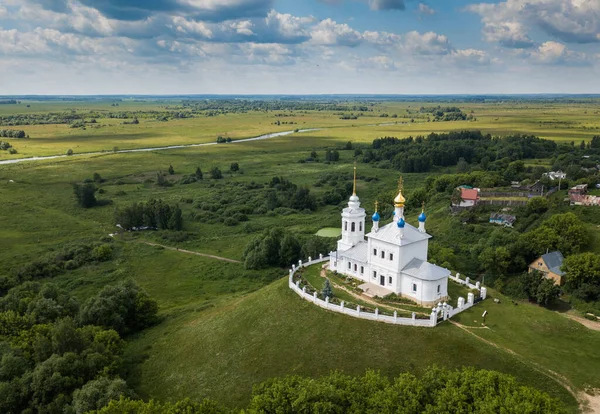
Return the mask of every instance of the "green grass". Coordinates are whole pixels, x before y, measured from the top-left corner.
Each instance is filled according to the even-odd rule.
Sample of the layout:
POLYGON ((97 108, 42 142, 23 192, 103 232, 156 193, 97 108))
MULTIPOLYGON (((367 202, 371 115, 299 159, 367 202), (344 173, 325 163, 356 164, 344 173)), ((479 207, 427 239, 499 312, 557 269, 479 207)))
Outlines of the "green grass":
MULTIPOLYGON (((503 297, 500 306, 488 301, 460 315, 457 320, 466 325, 478 326, 482 310, 489 310, 488 329, 472 329, 478 335, 517 353, 520 357, 493 347, 449 323, 430 330, 391 326, 329 313, 303 301, 287 289, 284 280, 271 283, 277 275, 286 276, 287 270, 246 271, 241 264, 223 262, 144 245, 143 240, 239 260, 246 244, 264 229, 279 226, 310 236, 322 230, 339 233, 340 206, 326 206, 311 214, 297 213, 284 216, 249 214, 249 222, 230 227, 191 218, 198 203, 227 201, 234 207, 241 197, 260 197, 261 192, 244 192, 238 184, 267 183, 274 176, 285 176, 318 196, 329 188, 313 186, 324 173, 351 173, 354 151, 340 150, 340 163, 298 163, 314 150, 323 158, 326 148, 340 147, 348 141, 367 143, 379 136, 392 135, 397 137, 470 128, 493 133, 532 133, 562 141, 590 139, 600 127, 593 104, 467 104, 479 121, 439 123, 420 122, 368 127, 391 121, 377 116, 383 111, 405 116, 422 103, 385 103, 375 107, 374 115, 346 122, 328 111, 297 114, 298 125, 273 125, 274 113, 233 114, 211 118, 196 118, 159 123, 141 118, 139 125, 121 125, 119 120, 100 120, 106 127, 81 131, 63 125, 23 127, 33 138, 13 143, 20 153, 15 156, 0 152, 0 158, 64 153, 70 147, 76 152, 215 141, 217 134, 239 138, 298 127, 324 127, 328 129, 262 141, 144 153, 98 155, 0 166, 0 272, 6 273, 70 241, 97 240, 115 231, 114 209, 157 197, 182 207, 188 240, 181 242, 164 241, 158 231, 117 237, 118 255, 116 260, 67 272, 52 280, 83 301, 107 285, 131 276, 159 302, 162 323, 128 341, 128 359, 144 361, 133 365, 129 379, 141 396, 168 400, 209 397, 232 406, 245 405, 253 384, 273 376, 289 374, 322 375, 336 368, 357 375, 372 367, 392 376, 405 371, 420 372, 433 363, 450 367, 469 365, 506 372, 563 400, 571 409, 576 406, 574 399, 555 381, 539 373, 532 362, 563 375, 578 388, 600 386, 599 335, 553 312, 525 304, 515 306, 503 297), (95 171, 105 178, 99 198, 113 202, 109 205, 85 210, 74 204, 72 183, 91 177, 95 171), (177 185, 179 179, 201 167, 205 174, 216 165, 226 174, 223 180, 206 179, 191 185, 177 185), (173 186, 164 189, 146 181, 174 165, 173 186), (241 173, 228 173, 230 163, 239 162, 241 173)), ((447 214, 447 196, 442 194, 428 206, 428 229, 436 242, 466 250, 489 232, 487 225, 461 226, 447 214)), ((381 202, 393 194, 400 173, 359 164, 359 174, 376 180, 356 184, 363 205, 371 215, 376 198, 381 202)), ((33 103, 27 111, 110 109, 109 103, 33 103)), ((594 251, 600 252, 599 215, 590 209, 571 209, 590 225, 594 251)), ((404 174, 406 189, 421 187, 428 174, 404 174)), ((467 294, 465 288, 449 282, 450 303, 467 294)), ((118 110, 157 108, 156 103, 126 102, 118 110)), ((304 272, 318 290, 323 289, 316 265, 304 272)), ((339 299, 364 304, 334 286, 339 299)), ((415 224, 419 210, 406 210, 408 221, 415 224)), ((0 115, 17 110, 10 105, 0 108, 0 115)), ((540 165, 548 165, 550 160, 539 160, 540 165)))
POLYGON ((342 231, 340 227, 326 227, 328 228, 323 228, 319 230, 316 234, 317 236, 324 237, 338 237, 341 235, 341 231, 342 231))
MULTIPOLYGON (((270 377, 291 374, 315 376, 326 374, 333 370, 341 370, 350 374, 361 374, 367 369, 379 369, 384 375, 394 376, 406 371, 417 373, 434 364, 453 368, 467 365, 496 370, 517 376, 522 383, 539 388, 562 400, 573 410, 576 406, 574 399, 556 382, 540 374, 529 365, 506 352, 485 344, 467 333, 447 323, 433 329, 396 326, 360 320, 325 311, 301 299, 288 288, 285 278, 243 298, 231 301, 226 305, 197 312, 189 312, 142 333, 135 341, 129 343, 127 354, 133 356, 142 355, 145 359, 131 375, 131 379, 137 380, 136 389, 142 396, 170 400, 191 396, 196 399, 209 397, 231 406, 242 406, 247 402, 252 386, 270 377)), ((577 329, 575 322, 569 322, 568 329, 577 329)))

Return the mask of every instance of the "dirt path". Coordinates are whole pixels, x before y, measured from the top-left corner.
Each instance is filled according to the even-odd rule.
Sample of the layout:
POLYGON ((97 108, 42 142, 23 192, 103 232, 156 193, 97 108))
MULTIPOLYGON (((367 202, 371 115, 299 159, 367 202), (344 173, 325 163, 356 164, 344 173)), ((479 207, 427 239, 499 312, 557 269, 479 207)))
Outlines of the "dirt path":
POLYGON ((579 402, 581 412, 590 413, 600 413, 600 393, 595 392, 593 396, 583 391, 577 392, 574 387, 567 378, 554 371, 548 369, 524 357, 510 349, 499 345, 476 334, 471 329, 481 327, 471 327, 463 325, 455 321, 448 319, 450 323, 473 336, 479 340, 495 348, 508 353, 516 357, 523 363, 529 366, 535 370, 558 383, 564 388, 579 402))
MULTIPOLYGON (((334 282, 336 288, 339 288, 343 290, 354 298, 370 304, 376 307, 380 307, 382 306, 390 308, 396 310, 406 312, 413 312, 413 310, 405 309, 392 304, 383 304, 376 301, 366 296, 358 294, 355 292, 342 285, 337 284, 334 282)), ((321 269, 320 276, 326 278, 327 273, 326 266, 321 269)), ((422 312, 414 311, 416 314, 429 316, 426 312, 422 312)))
POLYGON ((181 252, 187 254, 191 254, 203 257, 211 258, 217 260, 223 261, 231 263, 241 263, 240 261, 213 255, 206 254, 187 250, 176 248, 155 243, 144 241, 139 241, 139 242, 147 245, 161 247, 169 250, 181 252))
POLYGON ((579 316, 567 313, 562 313, 560 314, 583 325, 592 330, 599 331, 600 331, 600 322, 595 322, 591 320, 589 320, 579 316))

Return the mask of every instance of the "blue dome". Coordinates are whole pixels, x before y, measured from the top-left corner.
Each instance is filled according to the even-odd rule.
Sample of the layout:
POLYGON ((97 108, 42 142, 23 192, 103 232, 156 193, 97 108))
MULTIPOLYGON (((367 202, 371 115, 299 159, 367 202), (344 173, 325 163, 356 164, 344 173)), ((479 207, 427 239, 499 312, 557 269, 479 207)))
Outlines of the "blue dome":
POLYGON ((425 222, 426 220, 426 216, 424 212, 422 212, 418 217, 418 221, 421 222, 425 222))
POLYGON ((372 217, 372 219, 375 223, 376 222, 380 221, 380 216, 378 212, 375 212, 372 217))
POLYGON ((403 218, 399 218, 401 219, 397 222, 397 227, 400 228, 404 228, 405 226, 405 220, 403 218))

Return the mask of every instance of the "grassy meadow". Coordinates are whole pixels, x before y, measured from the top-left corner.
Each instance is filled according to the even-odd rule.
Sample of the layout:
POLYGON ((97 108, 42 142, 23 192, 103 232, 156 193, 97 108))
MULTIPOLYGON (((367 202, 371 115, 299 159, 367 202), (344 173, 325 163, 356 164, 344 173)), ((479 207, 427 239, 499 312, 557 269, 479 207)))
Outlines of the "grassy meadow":
MULTIPOLYGON (((31 139, 6 139, 19 151, 14 156, 0 150, 0 160, 65 153, 69 147, 78 153, 108 150, 103 154, 0 165, 0 272, 5 274, 68 243, 83 240, 98 240, 115 231, 114 209, 156 197, 181 206, 187 239, 175 242, 158 232, 125 233, 115 236, 116 259, 103 263, 87 265, 47 280, 67 289, 82 301, 98 292, 102 287, 131 276, 159 303, 161 323, 127 340, 128 381, 141 397, 166 400, 211 398, 234 408, 246 405, 253 385, 271 377, 292 374, 315 376, 338 370, 357 375, 374 368, 391 377, 405 371, 419 373, 432 364, 449 367, 474 366, 512 374, 523 384, 534 386, 561 400, 570 411, 577 412, 579 403, 565 386, 576 392, 600 387, 600 332, 592 331, 558 313, 525 303, 515 304, 491 289, 490 296, 500 298, 499 305, 489 300, 457 316, 456 324, 445 323, 433 329, 391 326, 329 313, 304 302, 286 287, 286 269, 248 271, 241 265, 145 244, 149 242, 240 261, 245 245, 264 229, 281 226, 301 234, 312 235, 325 228, 340 226, 338 206, 324 206, 313 212, 285 214, 249 214, 249 221, 232 227, 193 218, 199 204, 206 202, 234 205, 245 197, 261 198, 261 191, 245 189, 253 183, 267 184, 274 175, 288 178, 300 186, 311 186, 311 194, 321 195, 329 188, 314 186, 323 175, 333 173, 351 174, 354 151, 341 149, 346 142, 369 143, 378 136, 405 136, 476 128, 494 134, 523 133, 561 141, 582 141, 600 133, 599 100, 574 104, 557 102, 456 103, 462 110, 475 116, 477 121, 429 122, 414 110, 438 103, 405 102, 382 102, 373 105, 373 111, 355 120, 341 120, 334 111, 302 111, 278 119, 273 112, 253 112, 171 120, 166 123, 141 117, 139 125, 123 125, 121 119, 98 118, 99 128, 70 128, 65 124, 0 127, 26 130, 31 139), (236 139, 299 128, 321 129, 267 140, 128 154, 110 152, 114 146, 123 149, 211 142, 219 135, 236 139), (105 180, 97 197, 109 204, 82 210, 75 202, 72 185, 96 173, 105 180), (301 162, 315 150, 323 161, 326 149, 339 148, 339 163, 301 162), (160 188, 155 183, 157 171, 166 171, 171 164, 176 174, 166 176, 174 185, 160 188), (204 173, 204 180, 188 185, 178 184, 182 176, 193 174, 198 166, 204 173), (221 180, 210 179, 208 170, 218 166, 225 175, 221 180), (481 327, 482 310, 488 310, 487 328, 481 327), (229 165, 237 161, 241 171, 229 172, 229 165), (292 125, 273 125, 276 120, 297 122, 292 125), (397 114, 399 118, 379 117, 382 113, 397 114)), ((119 108, 111 107, 111 101, 89 102, 24 101, 22 105, 0 105, 0 115, 67 111, 141 111, 162 109, 166 104, 153 102, 119 102, 119 108)), ((357 193, 370 216, 375 200, 392 200, 399 173, 360 163, 357 193)), ((447 199, 428 207, 428 230, 441 242, 446 234, 457 231, 457 220, 447 218, 447 199)), ((413 188, 421 187, 428 174, 404 174, 408 198, 413 188)), ((419 209, 407 209, 407 221, 415 224, 419 209)), ((595 227, 595 251, 600 253, 600 231, 595 227)), ((550 160, 531 160, 532 164, 548 166, 550 160)))

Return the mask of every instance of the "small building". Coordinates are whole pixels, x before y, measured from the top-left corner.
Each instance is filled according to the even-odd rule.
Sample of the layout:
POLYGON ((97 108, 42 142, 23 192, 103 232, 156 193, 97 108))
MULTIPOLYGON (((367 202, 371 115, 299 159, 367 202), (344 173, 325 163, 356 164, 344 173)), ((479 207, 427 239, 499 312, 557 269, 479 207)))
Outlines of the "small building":
POLYGON ((568 192, 569 196, 574 195, 579 195, 577 196, 585 195, 587 194, 588 186, 587 184, 580 184, 571 188, 568 192))
POLYGON ((490 216, 489 222, 495 224, 502 225, 506 227, 513 227, 513 225, 516 220, 516 216, 507 214, 497 213, 492 213, 490 216))
POLYGON ((476 206, 480 200, 480 189, 476 188, 459 187, 460 191, 460 196, 461 198, 460 203, 453 202, 453 207, 457 207, 468 208, 476 206))
POLYGON ((562 180, 566 179, 566 173, 563 172, 559 170, 560 171, 553 172, 555 171, 551 171, 547 173, 544 173, 543 176, 545 176, 549 178, 549 179, 553 181, 556 180, 562 180))
POLYGON ((527 187, 528 192, 529 190, 530 195, 543 195, 544 190, 544 186, 539 180, 534 183, 528 186, 527 187))
POLYGON ((529 265, 529 273, 535 270, 543 273, 545 277, 553 280, 555 284, 560 286, 564 284, 564 273, 561 269, 564 259, 563 254, 559 251, 553 251, 555 252, 550 252, 543 255, 538 258, 529 265))

